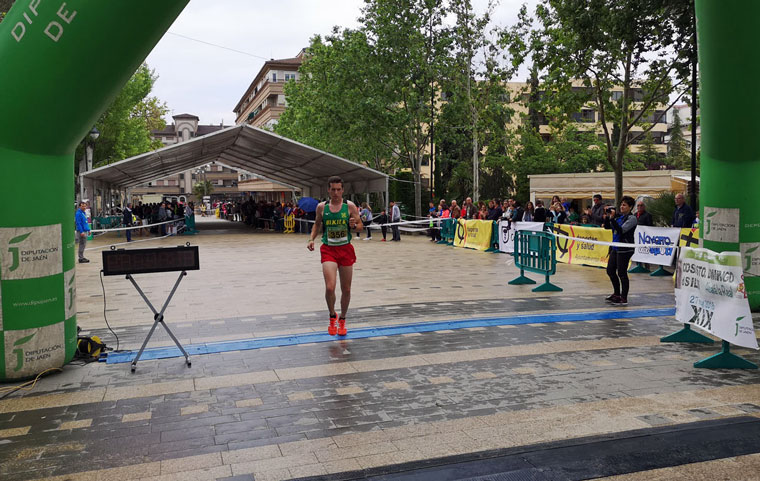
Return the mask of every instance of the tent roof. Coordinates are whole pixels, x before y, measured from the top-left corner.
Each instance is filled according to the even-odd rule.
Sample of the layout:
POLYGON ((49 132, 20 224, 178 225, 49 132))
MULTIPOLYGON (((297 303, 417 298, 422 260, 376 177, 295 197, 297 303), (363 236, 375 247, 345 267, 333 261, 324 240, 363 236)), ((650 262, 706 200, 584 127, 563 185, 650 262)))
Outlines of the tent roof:
POLYGON ((213 162, 262 176, 273 181, 300 187, 305 194, 314 197, 327 197, 327 179, 335 174, 343 178, 346 193, 386 192, 388 176, 383 173, 255 127, 243 124, 231 127, 157 150, 139 155, 83 173, 85 178, 107 184, 116 189, 135 187, 150 181, 176 174, 213 162))

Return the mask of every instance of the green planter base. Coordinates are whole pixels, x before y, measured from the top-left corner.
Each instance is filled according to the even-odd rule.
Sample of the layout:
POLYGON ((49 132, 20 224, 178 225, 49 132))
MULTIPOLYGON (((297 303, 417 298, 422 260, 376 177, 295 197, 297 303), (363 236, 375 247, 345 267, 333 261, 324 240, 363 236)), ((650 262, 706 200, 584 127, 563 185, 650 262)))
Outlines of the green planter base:
POLYGON ((513 280, 508 282, 508 284, 513 285, 521 285, 532 284, 536 284, 536 281, 533 280, 525 276, 526 275, 521 274, 520 276, 513 280))
POLYGON ((712 339, 693 330, 689 324, 684 324, 683 329, 669 335, 661 338, 659 342, 672 342, 695 343, 700 343, 713 344, 714 342, 712 339))
POLYGON ((441 240, 436 242, 438 244, 448 244, 448 241, 444 240, 441 240))
POLYGON ((757 365, 745 359, 730 352, 730 343, 723 341, 722 344, 722 351, 719 353, 694 363, 694 368, 723 369, 758 369, 757 365))
POLYGON ((667 271, 661 266, 659 266, 658 269, 651 273, 650 276, 672 276, 672 273, 671 273, 667 271))
POLYGON ((627 272, 632 274, 635 273, 650 273, 650 270, 637 263, 634 267, 630 268, 627 272))

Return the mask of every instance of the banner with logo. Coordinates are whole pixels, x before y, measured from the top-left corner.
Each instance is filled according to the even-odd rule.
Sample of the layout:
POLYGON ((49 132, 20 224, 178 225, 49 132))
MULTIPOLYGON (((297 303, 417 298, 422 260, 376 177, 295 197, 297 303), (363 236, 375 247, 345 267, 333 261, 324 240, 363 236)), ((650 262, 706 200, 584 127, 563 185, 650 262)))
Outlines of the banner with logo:
POLYGON ((757 349, 758 347, 745 285, 741 254, 737 252, 729 252, 717 253, 707 249, 685 247, 681 249, 676 270, 676 287, 675 291, 676 317, 678 321, 691 324, 735 345, 757 349))
POLYGON ((676 255, 676 247, 679 241, 682 228, 672 228, 645 226, 637 226, 635 232, 635 241, 637 245, 631 260, 635 262, 666 266, 672 266, 676 255))
POLYGON ((499 251, 511 254, 514 252, 514 241, 516 232, 521 230, 536 231, 542 231, 544 227, 544 222, 513 222, 504 220, 499 222, 499 251))
POLYGON ((680 234, 678 244, 679 247, 699 247, 699 230, 698 226, 693 228, 680 228, 680 234))
POLYGON ((485 250, 490 248, 491 234, 492 236, 493 221, 481 220, 470 220, 458 219, 455 230, 454 243, 454 247, 464 247, 479 250, 485 250))
MULTIPOLYGON (((556 261, 571 264, 588 265, 592 266, 603 267, 607 267, 609 246, 557 237, 556 240, 556 261)), ((554 224, 552 228, 553 232, 567 236, 572 237, 589 240, 607 242, 612 242, 612 230, 594 227, 587 227, 563 224, 554 224)))

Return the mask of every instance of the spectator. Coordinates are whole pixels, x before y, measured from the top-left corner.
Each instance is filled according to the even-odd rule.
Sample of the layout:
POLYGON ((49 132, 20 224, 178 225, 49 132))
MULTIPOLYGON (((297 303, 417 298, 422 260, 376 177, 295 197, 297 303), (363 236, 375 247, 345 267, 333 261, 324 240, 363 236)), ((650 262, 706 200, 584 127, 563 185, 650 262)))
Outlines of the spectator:
POLYGON ((456 200, 452 200, 451 205, 450 212, 451 210, 451 217, 455 219, 459 219, 461 215, 461 210, 459 206, 458 207, 457 202, 456 200))
POLYGON ((384 208, 379 215, 373 220, 380 225, 381 230, 382 234, 382 242, 386 242, 387 230, 388 217, 384 208))
POLYGON ((695 220, 695 215, 694 211, 685 201, 683 194, 679 193, 675 196, 676 209, 673 214, 672 227, 691 228, 695 220))
POLYGON ((653 219, 651 214, 646 210, 646 206, 644 202, 640 201, 637 205, 636 217, 637 219, 637 225, 646 226, 653 226, 653 219))
POLYGON ((512 221, 513 212, 514 208, 513 206, 514 200, 510 198, 510 199, 504 201, 503 205, 502 214, 502 220, 512 221))
POLYGON ((534 221, 535 210, 534 206, 532 202, 528 201, 526 204, 522 219, 523 222, 530 222, 534 221))
POLYGON ((478 219, 481 220, 487 220, 488 216, 488 210, 486 206, 486 205, 481 203, 478 214, 478 219))
POLYGON ((445 201, 445 200, 442 199, 440 204, 439 205, 439 217, 442 218, 450 218, 451 216, 451 212, 448 206, 445 201))
POLYGON ((550 212, 549 221, 558 224, 563 224, 567 223, 567 214, 565 213, 561 203, 556 201, 550 208, 550 212))
POLYGON ((619 215, 615 215, 615 208, 609 208, 604 217, 604 228, 613 230, 613 242, 631 244, 631 247, 610 247, 607 272, 612 284, 614 292, 605 299, 612 304, 625 306, 628 302, 627 297, 629 289, 629 280, 627 274, 629 262, 634 252, 634 234, 636 226, 636 216, 631 213, 635 203, 634 199, 628 196, 624 196, 621 201, 619 215))
POLYGON ((542 200, 536 200, 536 206, 535 211, 533 215, 533 222, 547 222, 547 211, 544 205, 542 200))
POLYGON ((602 196, 599 194, 595 194, 593 197, 593 206, 591 209, 591 222, 598 226, 602 226, 604 222, 605 207, 602 201, 602 196))
POLYGON ((77 233, 77 239, 79 243, 78 252, 78 263, 89 263, 90 261, 84 257, 84 254, 87 241, 87 237, 90 231, 90 229, 85 212, 87 205, 85 202, 80 202, 79 207, 76 212, 75 219, 75 229, 77 233))
POLYGON ((522 221, 524 212, 523 208, 513 199, 510 200, 512 211, 510 219, 513 222, 518 222, 522 221))
POLYGON ((570 212, 571 203, 567 197, 562 197, 562 201, 561 203, 563 207, 566 212, 570 212))
MULTIPOLYGON (((123 216, 123 222, 124 226, 128 228, 132 226, 133 222, 133 217, 131 206, 132 208, 132 203, 127 203, 122 212, 123 216)), ((125 232, 127 242, 131 242, 131 233, 132 233, 131 229, 127 229, 125 232)))
POLYGON ((428 218, 430 219, 429 226, 429 234, 431 242, 436 242, 439 238, 439 225, 436 225, 434 219, 438 218, 438 210, 435 205, 435 203, 431 201, 429 204, 428 218))
POLYGON ((390 209, 390 222, 395 225, 391 225, 392 231, 392 241, 400 241, 400 234, 398 222, 401 222, 401 215, 399 207, 396 205, 395 201, 391 201, 389 205, 390 209))
POLYGON ((552 198, 551 205, 553 205, 557 203, 560 203, 561 205, 561 201, 558 195, 554 195, 552 198))
POLYGON ((464 206, 462 206, 462 210, 461 214, 463 218, 468 219, 476 219, 478 214, 478 209, 473 203, 471 197, 467 197, 464 206))
POLYGON ((502 214, 500 202, 498 199, 494 199, 489 202, 488 220, 499 220, 502 214))
MULTIPOLYGON (((371 240, 371 231, 369 226, 373 221, 373 216, 370 208, 366 201, 361 204, 362 208, 360 212, 360 216, 362 223, 366 229, 366 236, 363 240, 371 240)), ((360 238, 360 231, 358 235, 360 238)))
MULTIPOLYGON (((580 218, 579 214, 575 211, 575 207, 571 204, 569 207, 569 212, 567 216, 567 219, 569 223, 573 224, 577 224, 580 219, 580 218)), ((564 203, 563 206, 564 208, 564 203)))
MULTIPOLYGON (((159 207, 157 215, 157 222, 164 222, 168 220, 169 214, 166 208, 166 203, 162 202, 159 207)), ((166 224, 161 224, 159 227, 159 235, 162 236, 166 235, 166 224)))
POLYGON ((580 224, 584 226, 588 226, 593 225, 591 222, 590 216, 584 213, 585 214, 581 215, 580 222, 580 224))

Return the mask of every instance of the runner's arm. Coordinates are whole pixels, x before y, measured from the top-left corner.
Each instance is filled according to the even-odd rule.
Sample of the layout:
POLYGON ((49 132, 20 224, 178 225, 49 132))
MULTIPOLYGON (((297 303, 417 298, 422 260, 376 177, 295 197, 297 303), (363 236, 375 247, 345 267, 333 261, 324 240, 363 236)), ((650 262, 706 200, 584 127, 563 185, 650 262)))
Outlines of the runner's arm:
POLYGON ((316 212, 315 221, 311 231, 310 238, 307 244, 307 248, 310 250, 314 250, 314 243, 322 227, 323 211, 324 207, 324 203, 320 203, 317 207, 316 212))
POLYGON ((355 228, 357 231, 361 231, 363 229, 363 225, 358 209, 354 203, 350 201, 348 201, 349 216, 351 220, 354 220, 355 222, 354 226, 351 228, 355 228))

